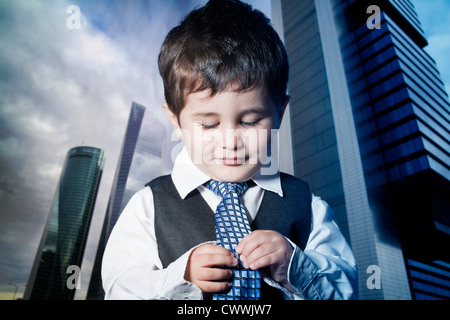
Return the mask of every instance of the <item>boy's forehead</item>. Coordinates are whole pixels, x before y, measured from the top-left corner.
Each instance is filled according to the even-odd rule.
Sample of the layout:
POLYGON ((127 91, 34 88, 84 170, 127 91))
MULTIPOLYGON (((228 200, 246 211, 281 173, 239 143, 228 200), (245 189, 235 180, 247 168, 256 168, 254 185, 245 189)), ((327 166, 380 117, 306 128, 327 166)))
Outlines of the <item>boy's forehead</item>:
POLYGON ((213 98, 212 91, 209 89, 205 90, 196 92, 189 93, 186 98, 186 102, 188 103, 194 101, 198 101, 207 103, 209 101, 213 98))
POLYGON ((238 91, 230 89, 212 95, 211 90, 207 90, 191 93, 187 95, 184 108, 200 108, 209 106, 212 108, 219 107, 223 107, 222 103, 226 105, 227 103, 235 102, 244 107, 246 106, 251 107, 258 105, 266 104, 267 97, 265 88, 257 87, 243 91, 238 91))

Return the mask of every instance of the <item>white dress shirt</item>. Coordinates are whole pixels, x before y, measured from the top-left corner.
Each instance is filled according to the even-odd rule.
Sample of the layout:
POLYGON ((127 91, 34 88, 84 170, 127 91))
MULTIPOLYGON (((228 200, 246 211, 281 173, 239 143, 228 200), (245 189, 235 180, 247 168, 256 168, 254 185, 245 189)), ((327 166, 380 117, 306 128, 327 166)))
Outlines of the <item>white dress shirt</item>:
MULTIPOLYGON (((172 299, 179 300, 186 299, 197 300, 204 299, 201 290, 194 284, 185 280, 184 276, 188 258, 193 248, 164 268, 159 258, 154 226, 154 207, 152 189, 145 187, 134 195, 123 211, 112 231, 104 253, 102 267, 102 277, 105 294, 105 299, 172 299)), ((312 208, 311 232, 304 252, 288 239, 294 249, 288 270, 288 280, 290 288, 285 288, 266 275, 262 275, 265 282, 281 290, 286 299, 353 299, 357 297, 357 270, 352 251, 336 224, 333 211, 323 200, 313 195, 311 204, 312 208)), ((185 148, 177 156, 171 176, 178 193, 183 199, 192 191, 197 188, 211 209, 213 215, 221 199, 214 192, 206 188, 203 184, 210 180, 191 160, 185 148)), ((256 175, 251 179, 256 183, 242 195, 241 200, 248 211, 250 222, 254 220, 265 192, 274 192, 283 197, 279 173, 271 176, 256 175)))

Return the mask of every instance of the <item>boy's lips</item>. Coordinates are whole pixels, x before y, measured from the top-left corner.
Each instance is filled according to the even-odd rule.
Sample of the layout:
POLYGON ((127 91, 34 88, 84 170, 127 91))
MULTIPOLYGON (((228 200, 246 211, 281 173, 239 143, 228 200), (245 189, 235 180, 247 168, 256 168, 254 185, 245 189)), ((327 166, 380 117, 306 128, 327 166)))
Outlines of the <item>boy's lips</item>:
POLYGON ((234 157, 224 157, 222 160, 224 165, 230 166, 234 166, 244 164, 246 161, 247 157, 242 158, 234 157))

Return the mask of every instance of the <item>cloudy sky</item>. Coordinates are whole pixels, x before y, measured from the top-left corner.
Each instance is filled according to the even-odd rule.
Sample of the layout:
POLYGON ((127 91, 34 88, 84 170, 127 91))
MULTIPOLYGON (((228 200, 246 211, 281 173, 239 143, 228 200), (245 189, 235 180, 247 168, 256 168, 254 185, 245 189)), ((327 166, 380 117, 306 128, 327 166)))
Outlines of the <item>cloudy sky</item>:
MULTIPOLYGON (((0 299, 11 299, 15 288, 10 282, 19 285, 17 297, 23 294, 67 151, 71 148, 83 144, 103 148, 106 152, 106 160, 83 265, 82 290, 89 277, 83 275, 89 273, 107 204, 132 101, 162 112, 163 92, 162 85, 157 68, 157 56, 165 35, 193 7, 203 4, 206 0, 155 0, 143 1, 85 0, 81 1, 71 0, 1 0, 0 5, 0 157, 0 299), (81 14, 81 22, 79 30, 73 23, 71 5, 79 6, 81 14)), ((270 0, 256 1, 258 8, 270 13, 270 0)))
MULTIPOLYGON (((66 152, 71 148, 82 144, 103 148, 106 152, 106 161, 83 265, 82 288, 77 297, 83 298, 104 215, 132 101, 160 110, 163 99, 162 85, 157 69, 157 55, 165 35, 191 9, 206 0, 135 0, 131 1, 97 0, 0 0, 0 264, 0 299, 11 299, 15 288, 10 282, 19 286, 17 296, 22 296, 49 211, 66 152), (70 29, 66 24, 72 13, 67 11, 71 5, 78 5, 81 13, 80 28, 70 29)), ((447 57, 450 50, 450 28, 448 23, 450 0, 414 0, 430 44, 428 51, 436 60, 448 88, 450 84, 450 62, 447 57)), ((248 1, 270 15, 270 0, 248 1)))

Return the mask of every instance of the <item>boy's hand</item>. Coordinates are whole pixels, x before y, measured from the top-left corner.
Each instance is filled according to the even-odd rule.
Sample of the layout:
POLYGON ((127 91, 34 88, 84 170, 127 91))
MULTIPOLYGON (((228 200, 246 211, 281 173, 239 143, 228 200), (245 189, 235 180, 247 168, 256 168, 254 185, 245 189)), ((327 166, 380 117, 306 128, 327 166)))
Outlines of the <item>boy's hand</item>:
POLYGON ((241 255, 241 259, 244 263, 244 267, 254 270, 262 268, 266 268, 273 279, 279 283, 283 283, 287 281, 287 271, 293 251, 292 247, 286 239, 282 235, 275 231, 267 230, 256 230, 243 238, 236 248, 236 252, 241 255))
POLYGON ((231 278, 233 275, 232 271, 224 268, 237 266, 238 262, 232 252, 220 246, 212 244, 205 244, 194 249, 191 254, 188 261, 185 273, 185 279, 195 284, 201 289, 203 293, 213 293, 223 291, 231 287, 231 284, 226 280, 231 278))

